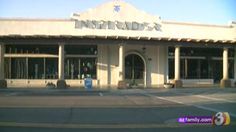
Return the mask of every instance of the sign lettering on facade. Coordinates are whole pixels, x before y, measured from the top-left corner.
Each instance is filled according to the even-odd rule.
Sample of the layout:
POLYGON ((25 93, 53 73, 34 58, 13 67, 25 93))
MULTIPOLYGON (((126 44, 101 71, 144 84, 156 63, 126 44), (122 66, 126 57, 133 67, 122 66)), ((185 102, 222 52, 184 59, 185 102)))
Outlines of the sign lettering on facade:
POLYGON ((92 20, 76 20, 75 23, 75 28, 80 29, 86 28, 91 29, 104 29, 117 30, 115 29, 122 30, 127 30, 144 31, 161 31, 161 25, 157 23, 149 23, 145 22, 143 23, 133 22, 129 22, 111 21, 106 21, 100 20, 102 21, 92 20))

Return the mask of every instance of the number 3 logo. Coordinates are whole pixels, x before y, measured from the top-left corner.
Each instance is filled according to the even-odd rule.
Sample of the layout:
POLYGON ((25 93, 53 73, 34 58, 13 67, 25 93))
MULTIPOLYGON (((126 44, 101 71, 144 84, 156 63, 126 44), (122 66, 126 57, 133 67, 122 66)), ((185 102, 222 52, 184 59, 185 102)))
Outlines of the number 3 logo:
POLYGON ((225 113, 220 112, 216 113, 216 114, 213 119, 213 123, 218 126, 223 125, 224 125, 224 124, 226 120, 226 118, 224 114, 225 113))

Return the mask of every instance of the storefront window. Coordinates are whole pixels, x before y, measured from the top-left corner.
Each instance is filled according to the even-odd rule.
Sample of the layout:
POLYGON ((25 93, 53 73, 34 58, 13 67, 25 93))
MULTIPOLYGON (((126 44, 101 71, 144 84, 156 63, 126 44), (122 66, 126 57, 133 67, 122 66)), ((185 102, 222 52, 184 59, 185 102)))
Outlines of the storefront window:
POLYGON ((5 65, 6 69, 5 68, 6 73, 5 71, 6 78, 11 79, 27 79, 27 71, 26 58, 9 58, 5 59, 6 61, 5 65))
POLYGON ((169 60, 168 63, 169 71, 168 69, 169 74, 169 78, 172 79, 174 78, 174 59, 172 58, 167 59, 169 60))
POLYGON ((95 45, 67 45, 66 44, 65 49, 66 54, 71 55, 69 54, 76 55, 97 55, 97 46, 95 45))
POLYGON ((185 77, 186 79, 190 78, 188 79, 199 79, 200 77, 200 71, 201 73, 200 68, 200 60, 198 59, 185 59, 184 66, 185 64, 185 72, 186 72, 185 77))
POLYGON ((44 59, 42 58, 29 58, 28 61, 28 75, 29 79, 42 79, 46 78, 44 76, 44 59))
POLYGON ((234 78, 234 60, 232 59, 233 60, 229 60, 229 69, 228 74, 229 72, 229 78, 234 78))
POLYGON ((202 59, 204 60, 199 60, 200 62, 200 78, 207 79, 212 78, 210 68, 208 67, 211 67, 208 59, 202 59))
POLYGON ((96 79, 96 58, 67 58, 65 61, 65 78, 68 79, 84 79, 86 77, 90 77, 94 79, 96 79))
MULTIPOLYGON (((223 49, 219 48, 194 48, 184 47, 179 51, 181 51, 180 68, 180 75, 182 79, 214 79, 214 82, 218 82, 222 79, 223 73, 223 61, 222 59, 223 49)), ((172 79, 174 78, 174 47, 170 47, 168 55, 169 55, 169 78, 172 79)), ((234 62, 233 58, 234 56, 234 51, 233 49, 229 49, 229 78, 233 78, 234 76, 234 62)))
POLYGON ((11 79, 57 79, 58 77, 58 59, 56 58, 5 58, 5 74, 6 78, 11 79))
POLYGON ((58 46, 56 45, 6 45, 6 55, 8 55, 9 56, 4 59, 6 60, 5 65, 6 68, 5 71, 6 78, 13 79, 57 79, 58 77, 57 72, 58 74, 58 68, 57 70, 58 64, 58 60, 57 56, 58 52, 58 46), (16 54, 20 56, 20 57, 21 58, 13 56, 16 54), (34 54, 33 56, 30 54, 34 54), (51 56, 54 55, 56 56, 51 56))
POLYGON ((97 56, 97 46, 95 45, 66 45, 65 48, 66 57, 65 62, 65 78, 68 79, 83 79, 86 77, 90 77, 94 79, 98 78, 97 77, 97 71, 96 73, 97 64, 96 66, 97 56))
POLYGON ((81 78, 88 77, 92 77, 90 78, 96 79, 96 59, 94 58, 81 58, 81 67, 80 67, 82 72, 81 73, 81 78))
POLYGON ((6 53, 9 54, 56 54, 54 55, 58 54, 58 46, 56 45, 6 45, 6 53))
POLYGON ((45 58, 45 68, 46 66, 45 70, 46 68, 45 73, 45 79, 57 79, 58 77, 58 59, 56 58, 45 58))
POLYGON ((10 70, 11 66, 11 62, 10 59, 12 58, 5 58, 4 62, 5 60, 5 62, 4 66, 5 70, 4 76, 6 76, 4 77, 8 79, 11 78, 11 68, 10 70))
MULTIPOLYGON (((57 56, 58 52, 58 46, 34 45, 6 45, 6 54, 9 56, 5 58, 5 74, 6 78, 11 79, 58 79, 58 60, 57 56), (18 54, 22 56, 19 57, 14 57, 14 54, 18 54), (36 54, 33 56, 28 54, 36 54)), ((97 76, 96 67, 97 61, 97 45, 70 45, 65 47, 65 75, 64 73, 66 79, 83 79, 86 77, 90 77, 96 80, 97 76)))

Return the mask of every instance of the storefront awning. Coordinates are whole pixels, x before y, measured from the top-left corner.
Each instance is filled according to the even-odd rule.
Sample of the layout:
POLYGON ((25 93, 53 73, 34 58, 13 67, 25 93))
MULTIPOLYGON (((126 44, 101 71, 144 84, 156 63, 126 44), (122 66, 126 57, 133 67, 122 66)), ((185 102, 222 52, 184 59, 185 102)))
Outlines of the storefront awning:
POLYGON ((203 39, 185 38, 180 38, 162 37, 142 37, 136 36, 138 37, 130 36, 102 36, 90 35, 82 36, 64 35, 23 35, 11 34, 13 35, 8 35, 0 36, 0 38, 62 38, 71 39, 69 38, 81 39, 85 38, 86 39, 107 39, 124 40, 144 40, 149 41, 147 40, 158 41, 162 41, 179 42, 188 42, 205 43, 223 43, 236 44, 236 40, 219 40, 207 39, 203 39))

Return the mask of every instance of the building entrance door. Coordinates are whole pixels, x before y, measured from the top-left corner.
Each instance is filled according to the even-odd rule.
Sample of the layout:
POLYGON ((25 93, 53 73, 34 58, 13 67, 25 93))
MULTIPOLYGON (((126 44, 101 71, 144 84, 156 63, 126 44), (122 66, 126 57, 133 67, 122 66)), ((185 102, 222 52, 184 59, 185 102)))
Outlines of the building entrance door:
POLYGON ((130 86, 144 86, 144 62, 140 56, 135 54, 130 54, 125 57, 125 77, 126 81, 129 85, 130 86))

